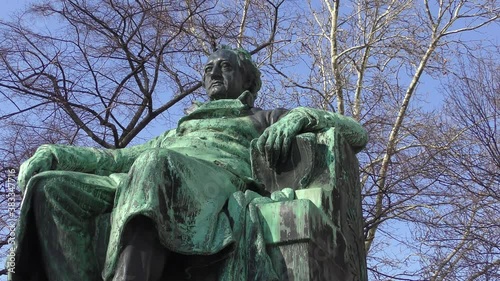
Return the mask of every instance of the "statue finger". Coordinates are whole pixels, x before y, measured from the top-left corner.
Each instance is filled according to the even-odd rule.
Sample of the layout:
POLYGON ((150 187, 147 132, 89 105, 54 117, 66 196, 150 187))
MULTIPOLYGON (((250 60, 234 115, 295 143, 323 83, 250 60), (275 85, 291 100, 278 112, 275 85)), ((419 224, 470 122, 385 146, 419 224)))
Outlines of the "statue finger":
POLYGON ((291 139, 289 136, 285 136, 283 140, 281 155, 281 162, 284 163, 288 161, 291 144, 291 139))
POLYGON ((276 167, 279 160, 282 157, 281 152, 282 154, 282 149, 284 136, 285 135, 281 134, 276 138, 274 145, 273 146, 273 161, 271 164, 274 166, 272 167, 276 167))
POLYGON ((258 149, 260 153, 264 153, 265 145, 267 141, 269 135, 269 131, 266 129, 263 133, 258 139, 257 144, 257 149, 258 149))
POLYGON ((265 156, 269 167, 273 167, 272 166, 274 160, 273 157, 274 157, 273 153, 275 140, 275 135, 271 133, 267 139, 265 146, 265 156))

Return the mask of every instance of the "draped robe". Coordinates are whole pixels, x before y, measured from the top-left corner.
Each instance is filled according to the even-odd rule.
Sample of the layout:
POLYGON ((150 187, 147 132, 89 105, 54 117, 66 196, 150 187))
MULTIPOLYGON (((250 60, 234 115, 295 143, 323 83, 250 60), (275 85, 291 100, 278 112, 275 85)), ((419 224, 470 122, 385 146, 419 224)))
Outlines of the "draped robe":
POLYGON ((261 135, 264 130, 286 114, 301 114, 309 120, 308 130, 317 130, 333 126, 345 126, 347 135, 352 136, 354 146, 366 144, 366 134, 357 123, 332 113, 304 108, 288 111, 281 109, 267 111, 249 107, 242 99, 209 101, 181 119, 176 130, 172 130, 144 144, 122 149, 104 150, 55 145, 48 145, 38 148, 49 150, 57 160, 56 170, 40 173, 30 180, 25 190, 17 232, 15 274, 9 274, 9 280, 102 280, 112 280, 120 250, 123 230, 129 220, 138 215, 146 216, 155 222, 162 245, 175 253, 204 257, 216 254, 231 246, 234 250, 224 257, 226 259, 220 280, 273 280, 272 266, 266 254, 258 221, 250 202, 258 200, 263 203, 261 186, 251 177, 250 142, 261 135), (111 219, 103 223, 96 223, 96 218, 111 211, 111 219), (104 247, 108 247, 105 255, 95 253, 104 247))

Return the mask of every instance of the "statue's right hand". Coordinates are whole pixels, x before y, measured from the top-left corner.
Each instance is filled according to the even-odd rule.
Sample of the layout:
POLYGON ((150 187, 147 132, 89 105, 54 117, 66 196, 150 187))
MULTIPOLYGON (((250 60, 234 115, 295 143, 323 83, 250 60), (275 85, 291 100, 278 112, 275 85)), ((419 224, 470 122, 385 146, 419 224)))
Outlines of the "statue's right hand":
POLYGON ((21 191, 24 191, 26 185, 31 178, 35 175, 42 172, 46 171, 53 170, 56 162, 54 155, 47 149, 38 149, 33 156, 23 163, 20 167, 18 178, 18 185, 21 191))

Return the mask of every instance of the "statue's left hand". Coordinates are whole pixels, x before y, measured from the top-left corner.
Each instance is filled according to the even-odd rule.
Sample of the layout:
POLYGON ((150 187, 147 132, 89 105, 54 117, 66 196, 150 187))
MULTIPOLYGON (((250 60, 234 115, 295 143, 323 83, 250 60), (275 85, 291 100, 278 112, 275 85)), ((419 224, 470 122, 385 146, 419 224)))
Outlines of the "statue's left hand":
POLYGON ((18 185, 22 192, 26 186, 26 185, 31 178, 38 173, 54 169, 53 168, 54 164, 56 160, 53 154, 49 150, 45 149, 38 149, 33 156, 23 163, 20 167, 18 178, 18 185))
POLYGON ((269 167, 276 167, 278 161, 285 162, 289 153, 291 143, 294 137, 303 131, 309 121, 300 115, 296 115, 290 112, 277 122, 266 129, 257 141, 257 147, 260 152, 264 154, 269 167))

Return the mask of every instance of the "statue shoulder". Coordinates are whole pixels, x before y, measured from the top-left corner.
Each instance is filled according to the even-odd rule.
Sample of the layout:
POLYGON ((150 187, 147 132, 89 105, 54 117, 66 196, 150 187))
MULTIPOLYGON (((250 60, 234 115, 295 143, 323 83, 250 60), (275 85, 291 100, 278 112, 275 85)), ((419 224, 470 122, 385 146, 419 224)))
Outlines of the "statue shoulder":
POLYGON ((278 121, 280 119, 290 110, 281 108, 270 110, 265 110, 258 108, 252 108, 250 118, 259 132, 261 133, 267 128, 278 121))
POLYGON ((264 127, 264 129, 270 126, 276 122, 289 112, 289 110, 284 108, 279 108, 271 110, 265 110, 258 108, 252 108, 251 110, 253 114, 252 113, 252 118, 259 123, 264 127))

